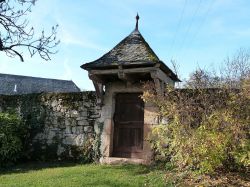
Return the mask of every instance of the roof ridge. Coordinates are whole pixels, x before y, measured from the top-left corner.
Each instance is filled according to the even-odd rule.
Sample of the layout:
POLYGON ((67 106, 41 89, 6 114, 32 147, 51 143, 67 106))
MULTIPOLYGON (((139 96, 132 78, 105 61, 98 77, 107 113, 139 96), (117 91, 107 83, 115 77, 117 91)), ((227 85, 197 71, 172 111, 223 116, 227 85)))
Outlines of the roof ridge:
POLYGON ((0 73, 0 77, 1 75, 8 76, 16 77, 29 78, 42 79, 51 80, 62 81, 66 81, 71 82, 69 81, 74 82, 71 80, 60 79, 52 78, 38 77, 23 75, 9 74, 4 73, 0 73))

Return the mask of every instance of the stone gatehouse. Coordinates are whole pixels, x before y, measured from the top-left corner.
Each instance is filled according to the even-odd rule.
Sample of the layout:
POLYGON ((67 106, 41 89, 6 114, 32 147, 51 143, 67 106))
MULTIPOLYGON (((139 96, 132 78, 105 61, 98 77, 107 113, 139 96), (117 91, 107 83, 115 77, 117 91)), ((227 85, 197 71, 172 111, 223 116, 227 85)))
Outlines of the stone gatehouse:
POLYGON ((92 80, 95 87, 96 92, 66 93, 63 94, 57 93, 50 94, 48 93, 10 96, 0 96, 0 112, 14 110, 21 115, 26 122, 32 127, 30 149, 30 155, 35 159, 41 157, 64 159, 77 157, 85 145, 91 139, 100 140, 100 144, 97 145, 96 153, 101 155, 101 162, 106 163, 126 162, 133 163, 150 163, 152 156, 151 149, 148 140, 148 136, 153 125, 158 123, 155 106, 149 103, 144 103, 140 96, 143 92, 142 81, 153 81, 156 88, 157 94, 163 94, 166 85, 173 85, 179 80, 176 74, 163 62, 158 57, 150 47, 139 31, 138 26, 139 15, 136 15, 136 26, 132 33, 125 38, 110 51, 95 61, 83 64, 81 68, 88 71, 89 78, 92 80))
POLYGON ((150 146, 147 140, 150 130, 153 124, 158 123, 155 121, 156 115, 156 108, 149 104, 145 104, 140 97, 143 92, 142 85, 142 81, 154 81, 158 94, 163 94, 166 85, 170 85, 174 86, 175 82, 179 80, 176 74, 160 60, 140 33, 138 27, 139 16, 137 14, 135 28, 132 33, 115 46, 112 50, 105 54, 100 58, 92 62, 84 64, 80 67, 88 71, 89 78, 93 81, 96 91, 98 103, 102 107, 100 120, 104 125, 101 141, 102 162, 107 163, 121 161, 145 163, 150 162, 152 156, 150 146))

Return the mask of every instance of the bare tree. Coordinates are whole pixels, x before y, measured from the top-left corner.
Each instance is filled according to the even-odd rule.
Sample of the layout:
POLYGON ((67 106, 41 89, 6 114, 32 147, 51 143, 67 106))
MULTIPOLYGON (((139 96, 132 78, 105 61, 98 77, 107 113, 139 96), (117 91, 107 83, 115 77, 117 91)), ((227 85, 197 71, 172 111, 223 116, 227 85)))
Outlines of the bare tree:
POLYGON ((174 72, 177 76, 178 77, 180 77, 179 73, 179 69, 180 67, 176 60, 172 59, 171 58, 170 62, 172 66, 172 68, 174 72))
POLYGON ((37 53, 43 60, 51 60, 50 56, 56 53, 55 48, 59 43, 59 40, 57 40, 56 36, 58 25, 52 27, 51 33, 47 35, 42 31, 39 37, 35 38, 35 33, 34 28, 29 26, 29 23, 26 17, 31 10, 32 6, 34 6, 37 0, 0 0, 0 52, 5 52, 8 57, 14 57, 18 56, 22 62, 24 59, 22 52, 22 49, 26 49, 30 54, 32 58, 37 53))
POLYGON ((188 80, 187 79, 184 85, 185 88, 195 88, 193 89, 202 88, 217 88, 221 87, 222 83, 221 82, 221 77, 218 75, 217 75, 215 71, 211 70, 208 70, 199 68, 197 69, 191 73, 188 80))
POLYGON ((250 51, 245 49, 241 48, 231 57, 227 57, 224 61, 224 65, 221 69, 221 76, 223 80, 224 83, 230 87, 235 88, 237 88, 242 85, 241 84, 250 74, 250 51))
MULTIPOLYGON (((181 80, 180 70, 180 66, 178 62, 174 59, 171 59, 170 62, 173 72, 177 75, 177 77, 181 80)), ((175 87, 177 88, 181 88, 183 83, 182 84, 182 80, 181 82, 176 82, 175 87)))
POLYGON ((224 61, 223 65, 220 69, 220 74, 219 72, 212 69, 207 69, 209 70, 199 68, 195 70, 195 71, 191 73, 187 81, 185 82, 184 87, 191 88, 226 88, 230 89, 241 88, 244 82, 250 75, 250 51, 245 49, 240 49, 231 57, 227 57, 224 61))

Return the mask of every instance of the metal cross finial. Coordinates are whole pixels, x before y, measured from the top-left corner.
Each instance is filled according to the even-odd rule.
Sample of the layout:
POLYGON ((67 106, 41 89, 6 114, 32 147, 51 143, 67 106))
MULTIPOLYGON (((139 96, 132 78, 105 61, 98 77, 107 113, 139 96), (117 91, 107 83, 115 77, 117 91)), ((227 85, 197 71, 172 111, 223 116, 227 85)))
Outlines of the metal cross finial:
POLYGON ((135 30, 139 31, 138 30, 138 24, 139 16, 137 12, 136 19, 136 26, 135 30))

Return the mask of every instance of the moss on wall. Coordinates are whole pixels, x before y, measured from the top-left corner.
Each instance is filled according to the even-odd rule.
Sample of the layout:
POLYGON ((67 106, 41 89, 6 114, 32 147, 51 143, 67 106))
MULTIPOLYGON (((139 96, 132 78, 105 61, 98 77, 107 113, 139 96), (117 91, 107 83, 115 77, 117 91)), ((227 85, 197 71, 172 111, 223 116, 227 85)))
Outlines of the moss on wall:
MULTIPOLYGON (((29 128, 29 141, 26 146, 27 153, 27 157, 32 160, 43 160, 66 159, 76 159, 81 158, 81 153, 84 151, 74 151, 77 150, 81 150, 90 137, 94 137, 98 138, 97 133, 94 129, 99 129, 99 125, 100 109, 96 104, 96 99, 95 92, 81 92, 79 93, 44 93, 38 94, 16 95, 8 96, 4 95, 0 95, 0 111, 19 114, 29 128)), ((95 153, 92 155, 100 155, 95 153)))

